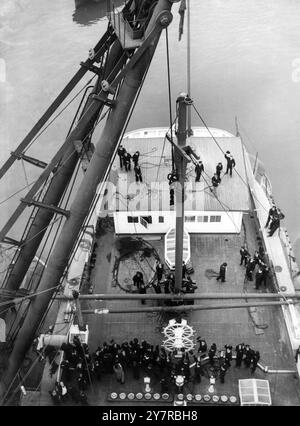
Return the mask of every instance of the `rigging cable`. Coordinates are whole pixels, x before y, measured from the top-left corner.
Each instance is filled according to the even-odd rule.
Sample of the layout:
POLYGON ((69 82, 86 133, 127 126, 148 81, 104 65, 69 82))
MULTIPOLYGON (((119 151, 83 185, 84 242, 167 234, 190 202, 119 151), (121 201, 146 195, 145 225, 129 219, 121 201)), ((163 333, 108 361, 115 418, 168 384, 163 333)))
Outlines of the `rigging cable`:
POLYGON ((65 106, 61 111, 59 111, 57 115, 49 122, 47 126, 42 129, 40 133, 36 136, 24 150, 23 153, 27 152, 29 149, 33 144, 47 129, 68 107, 80 94, 83 90, 85 90, 88 85, 90 85, 90 84, 96 76, 96 74, 74 95, 74 96, 65 106))
MULTIPOLYGON (((196 113, 202 122, 209 133, 216 144, 223 154, 225 154, 223 150, 216 139, 213 135, 209 128, 206 124, 204 120, 196 108, 194 104, 192 104, 193 107, 196 113)), ((248 190, 249 186, 248 185, 238 171, 237 171, 235 167, 234 170, 237 174, 241 180, 247 188, 248 190)), ((252 194, 253 196, 266 212, 268 211, 254 194, 252 194)))
MULTIPOLYGON (((169 49, 168 30, 167 26, 166 29, 166 42, 167 62, 167 70, 168 88, 169 108, 169 120, 171 135, 171 139, 173 142, 172 122, 172 107, 171 88, 170 68, 169 49)), ((172 169, 174 169, 174 149, 172 144, 171 148, 172 162, 172 169)))

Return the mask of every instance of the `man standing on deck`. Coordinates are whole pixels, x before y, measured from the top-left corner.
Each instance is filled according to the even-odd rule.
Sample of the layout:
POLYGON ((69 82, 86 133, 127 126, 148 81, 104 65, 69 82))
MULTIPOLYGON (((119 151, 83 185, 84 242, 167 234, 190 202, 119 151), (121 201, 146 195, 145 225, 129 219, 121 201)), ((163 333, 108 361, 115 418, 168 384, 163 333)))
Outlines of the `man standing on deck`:
POLYGON ((224 364, 220 367, 220 381, 221 383, 225 383, 225 375, 228 368, 228 365, 224 364))
POLYGON ((236 164, 234 159, 232 155, 231 155, 229 151, 227 151, 225 155, 225 157, 227 161, 227 166, 225 174, 229 174, 227 173, 230 172, 230 176, 232 177, 232 168, 235 167, 236 164))
POLYGON ((243 262, 246 267, 247 261, 247 260, 250 255, 247 249, 243 246, 242 246, 240 250, 241 259, 240 264, 241 265, 243 265, 243 262))
POLYGON ((226 275, 227 263, 225 262, 221 264, 219 272, 219 276, 216 279, 218 282, 220 278, 221 280, 221 282, 226 282, 225 277, 226 279, 226 275))
POLYGON ((249 281, 253 281, 253 272, 255 268, 256 264, 255 260, 252 258, 251 257, 247 263, 246 270, 246 277, 249 281))
POLYGON ((263 279, 263 271, 260 267, 256 273, 255 279, 256 277, 255 283, 255 287, 254 287, 257 291, 260 287, 263 279))
POLYGON ((244 343, 242 343, 236 346, 236 367, 238 367, 238 369, 241 365, 244 353, 245 346, 244 343))
MULTIPOLYGON (((144 281, 140 284, 139 289, 139 293, 142 294, 146 294, 146 286, 144 282, 144 281)), ((142 304, 145 304, 145 300, 143 298, 141 301, 142 304)))
POLYGON ((285 218, 283 217, 285 217, 283 213, 278 209, 276 214, 272 217, 272 221, 271 222, 268 237, 272 236, 276 230, 280 227, 280 220, 285 218))
POLYGON ((139 165, 135 165, 137 166, 134 166, 134 169, 136 182, 140 181, 141 183, 142 181, 142 173, 141 169, 139 165))
POLYGON ((127 152, 125 152, 123 158, 124 163, 126 172, 130 171, 131 169, 131 154, 127 152))
POLYGON ((159 262, 156 267, 156 273, 158 282, 159 281, 161 281, 163 275, 164 269, 163 263, 159 262))
POLYGON ((217 349, 217 347, 215 343, 213 343, 210 348, 208 352, 209 360, 210 364, 213 365, 214 365, 214 359, 217 349))
POLYGON ((216 173, 219 179, 221 179, 221 171, 223 170, 223 166, 221 162, 219 162, 216 167, 216 173))
POLYGON ((198 182, 200 181, 201 175, 204 170, 204 167, 202 161, 198 161, 195 167, 196 178, 195 181, 198 182))
POLYGON ((137 151, 133 154, 132 159, 134 163, 135 168, 138 164, 140 153, 141 152, 137 151))
POLYGON ((212 178, 212 185, 211 190, 215 195, 216 193, 216 189, 218 186, 220 182, 220 180, 217 175, 218 174, 214 174, 214 176, 212 178))
POLYGON ((117 151, 118 156, 119 154, 120 164, 120 168, 122 169, 124 162, 124 156, 126 152, 125 148, 121 145, 120 145, 117 151))
POLYGON ((277 209, 276 208, 274 204, 269 210, 267 221, 265 227, 266 228, 268 228, 270 221, 272 221, 274 216, 278 215, 277 209))
POLYGON ((252 356, 251 360, 252 364, 251 369, 251 374, 255 374, 254 373, 257 367, 258 362, 260 358, 260 355, 259 351, 255 351, 254 353, 254 350, 252 356))

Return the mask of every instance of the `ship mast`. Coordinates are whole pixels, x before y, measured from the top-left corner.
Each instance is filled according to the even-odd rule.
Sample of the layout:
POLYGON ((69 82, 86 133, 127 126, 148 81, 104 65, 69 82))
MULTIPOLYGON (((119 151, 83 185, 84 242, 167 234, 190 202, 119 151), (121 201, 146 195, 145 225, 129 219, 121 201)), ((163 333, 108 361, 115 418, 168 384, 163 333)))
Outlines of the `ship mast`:
MULTIPOLYGON (((175 288, 178 293, 181 290, 182 284, 183 249, 184 223, 184 190, 186 170, 187 160, 185 154, 176 148, 174 158, 176 167, 177 177, 178 179, 176 183, 176 223, 175 254, 175 288)), ((178 129, 177 133, 178 147, 183 148, 186 146, 186 139, 187 131, 186 127, 187 119, 187 110, 189 103, 189 99, 185 93, 181 93, 177 99, 178 109, 178 129)))

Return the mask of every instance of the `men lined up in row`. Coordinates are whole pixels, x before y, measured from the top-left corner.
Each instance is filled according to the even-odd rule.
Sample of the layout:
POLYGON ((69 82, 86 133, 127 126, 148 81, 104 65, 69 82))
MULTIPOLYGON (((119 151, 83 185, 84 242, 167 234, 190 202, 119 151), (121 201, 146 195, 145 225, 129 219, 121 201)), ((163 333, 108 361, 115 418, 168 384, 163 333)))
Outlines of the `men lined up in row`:
POLYGON ((142 173, 139 163, 138 165, 140 155, 140 151, 137 151, 132 155, 128 152, 126 150, 122 145, 120 145, 117 151, 118 157, 119 155, 120 164, 120 168, 122 169, 124 164, 124 167, 126 172, 131 171, 131 159, 133 160, 134 166, 134 170, 135 174, 136 182, 142 182, 142 173))

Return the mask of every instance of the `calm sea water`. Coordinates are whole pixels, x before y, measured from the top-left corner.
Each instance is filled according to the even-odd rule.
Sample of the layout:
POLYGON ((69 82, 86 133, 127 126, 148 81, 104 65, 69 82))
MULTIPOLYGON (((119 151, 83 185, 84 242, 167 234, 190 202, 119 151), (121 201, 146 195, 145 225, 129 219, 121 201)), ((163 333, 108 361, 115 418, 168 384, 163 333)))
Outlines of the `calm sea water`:
MULTIPOLYGON (((262 160, 272 183, 274 199, 286 215, 285 223, 297 254, 300 260, 300 170, 299 166, 300 150, 299 138, 300 132, 299 106, 300 102, 300 2, 296 0, 270 0, 266 2, 259 0, 190 0, 191 5, 192 95, 196 106, 210 126, 222 128, 235 133, 234 118, 238 117, 241 134, 248 149, 262 160)), ((89 48, 93 46, 105 31, 107 23, 102 6, 93 5, 80 11, 74 11, 74 0, 2 0, 0 6, 0 137, 1 143, 0 162, 3 162, 78 68, 79 62, 85 59, 89 48)), ((168 125, 168 116, 165 36, 163 35, 128 129, 151 126, 168 125)), ((186 89, 186 46, 185 33, 182 41, 178 43, 178 4, 173 7, 174 21, 169 28, 169 34, 172 83, 172 95, 174 102, 178 93, 186 89)), ((62 142, 74 108, 70 108, 64 115, 32 148, 29 153, 47 161, 62 142)), ((1 183, 0 201, 35 178, 34 172, 26 165, 26 175, 19 161, 14 168, 1 183)), ((17 201, 16 197, 1 206, 1 225, 8 218, 17 201)), ((193 125, 202 124, 193 116, 193 125)), ((16 229, 22 229, 20 222, 16 229)))

